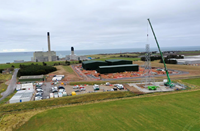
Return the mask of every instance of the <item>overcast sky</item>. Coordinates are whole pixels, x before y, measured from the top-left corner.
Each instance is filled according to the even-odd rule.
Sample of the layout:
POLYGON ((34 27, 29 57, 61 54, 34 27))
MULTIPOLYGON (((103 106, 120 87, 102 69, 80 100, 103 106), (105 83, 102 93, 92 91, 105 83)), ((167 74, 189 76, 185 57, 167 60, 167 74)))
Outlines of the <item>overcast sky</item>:
POLYGON ((56 51, 61 50, 69 50, 72 45, 78 50, 97 49, 104 49, 137 48, 145 47, 145 44, 149 43, 151 47, 155 47, 156 45, 149 26, 147 23, 147 18, 150 18, 152 24, 160 45, 161 47, 194 46, 200 46, 200 0, 0 0, 0 46, 1 44, 0 52, 15 51, 32 51, 47 50, 47 38, 46 33, 50 31, 51 41, 51 49, 56 51), (147 41, 147 31, 149 35, 149 37, 147 41))

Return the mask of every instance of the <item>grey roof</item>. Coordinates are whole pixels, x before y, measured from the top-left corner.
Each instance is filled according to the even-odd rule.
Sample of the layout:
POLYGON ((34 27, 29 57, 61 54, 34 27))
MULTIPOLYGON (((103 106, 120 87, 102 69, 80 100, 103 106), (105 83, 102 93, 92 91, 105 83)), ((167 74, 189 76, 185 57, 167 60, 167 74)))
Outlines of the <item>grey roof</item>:
POLYGON ((44 78, 44 75, 37 75, 33 76, 22 76, 18 79, 40 79, 44 78))
POLYGON ((125 67, 138 66, 137 64, 126 64, 122 65, 118 65, 106 66, 99 66, 99 68, 107 68, 120 67, 125 67))

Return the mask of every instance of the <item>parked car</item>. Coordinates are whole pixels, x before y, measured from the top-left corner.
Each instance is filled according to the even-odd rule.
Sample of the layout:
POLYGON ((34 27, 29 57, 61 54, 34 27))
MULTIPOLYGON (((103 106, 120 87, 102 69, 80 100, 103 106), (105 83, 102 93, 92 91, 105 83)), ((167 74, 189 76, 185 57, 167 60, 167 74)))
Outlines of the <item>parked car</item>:
POLYGON ((58 93, 54 93, 54 98, 58 98, 58 93))
POLYGON ((37 92, 35 95, 35 97, 38 96, 42 96, 42 93, 41 92, 37 92))
POLYGON ((80 89, 85 88, 84 86, 81 86, 79 87, 80 89))
POLYGON ((61 93, 65 92, 65 89, 59 89, 59 93, 60 91, 61 93))
POLYGON ((35 99, 35 101, 40 100, 42 100, 42 97, 40 96, 36 96, 35 99))
POLYGON ((124 86, 122 84, 118 84, 117 87, 119 90, 124 89, 124 86))
POLYGON ((49 99, 51 97, 47 96, 46 99, 49 99))
POLYGON ((77 85, 72 88, 74 89, 79 89, 79 86, 77 85))
POLYGON ((112 89, 115 91, 117 91, 117 88, 115 87, 112 89))
POLYGON ((85 88, 81 88, 81 91, 85 91, 86 89, 85 88))
POLYGON ((36 89, 38 93, 39 92, 43 92, 43 90, 41 89, 36 89))
POLYGON ((110 86, 111 84, 108 82, 106 82, 106 86, 110 86))
POLYGON ((114 84, 114 87, 116 87, 120 84, 114 84))
POLYGON ((42 95, 44 93, 40 91, 36 92, 39 93, 42 95))
POLYGON ((62 86, 59 86, 58 89, 66 89, 62 86))
POLYGON ((80 90, 75 90, 75 92, 80 92, 80 90))
POLYGON ((57 90, 53 90, 52 93, 57 93, 58 91, 57 90))
POLYGON ((99 90, 100 86, 99 88, 99 85, 95 84, 93 87, 94 90, 99 90))

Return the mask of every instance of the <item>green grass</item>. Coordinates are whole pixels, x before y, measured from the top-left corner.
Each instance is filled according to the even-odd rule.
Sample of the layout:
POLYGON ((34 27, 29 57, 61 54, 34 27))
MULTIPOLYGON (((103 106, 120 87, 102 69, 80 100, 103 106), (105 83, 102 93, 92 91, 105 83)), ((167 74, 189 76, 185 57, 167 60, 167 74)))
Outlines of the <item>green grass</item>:
POLYGON ((0 86, 0 99, 1 97, 1 93, 5 91, 6 91, 6 90, 8 86, 9 85, 7 85, 4 83, 3 82, 0 86))
POLYGON ((0 113, 4 112, 8 112, 24 110, 35 109, 41 108, 45 108, 53 106, 68 105, 70 104, 85 103, 93 101, 98 101, 108 99, 120 98, 125 97, 135 96, 136 95, 130 92, 126 91, 121 92, 119 91, 117 92, 107 92, 91 93, 74 96, 68 96, 60 98, 53 99, 49 99, 38 101, 34 101, 19 103, 12 104, 8 104, 0 106, 0 113))
POLYGON ((1 74, 0 72, 0 81, 5 81, 11 79, 12 75, 10 74, 1 74))
POLYGON ((75 73, 71 67, 72 66, 63 66, 63 67, 66 71, 67 72, 71 74, 75 74, 75 73))
POLYGON ((197 79, 187 79, 181 80, 182 82, 194 85, 198 87, 200 87, 200 78, 195 78, 197 79))
POLYGON ((126 99, 114 101, 84 105, 81 105, 69 107, 65 107, 54 109, 48 110, 44 112, 38 114, 33 117, 27 122, 17 130, 20 131, 36 131, 34 130, 41 131, 57 131, 55 130, 63 131, 67 130, 74 131, 113 131, 142 131, 146 130, 151 131, 171 131, 194 130, 196 131, 200 129, 200 96, 199 98, 200 91, 195 91, 191 92, 184 92, 180 93, 157 96, 151 97, 146 97, 134 99, 126 99))

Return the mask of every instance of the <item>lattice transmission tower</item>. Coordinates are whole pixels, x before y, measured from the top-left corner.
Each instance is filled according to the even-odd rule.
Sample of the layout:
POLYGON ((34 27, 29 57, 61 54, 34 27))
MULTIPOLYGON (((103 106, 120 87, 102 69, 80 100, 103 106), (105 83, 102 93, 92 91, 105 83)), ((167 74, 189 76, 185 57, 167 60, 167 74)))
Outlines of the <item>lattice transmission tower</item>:
POLYGON ((149 44, 146 44, 146 48, 145 61, 143 74, 144 78, 142 79, 141 84, 145 84, 145 88, 146 87, 149 85, 155 85, 155 80, 153 75, 152 74, 151 62, 151 58, 149 57, 151 57, 150 48, 149 44))

